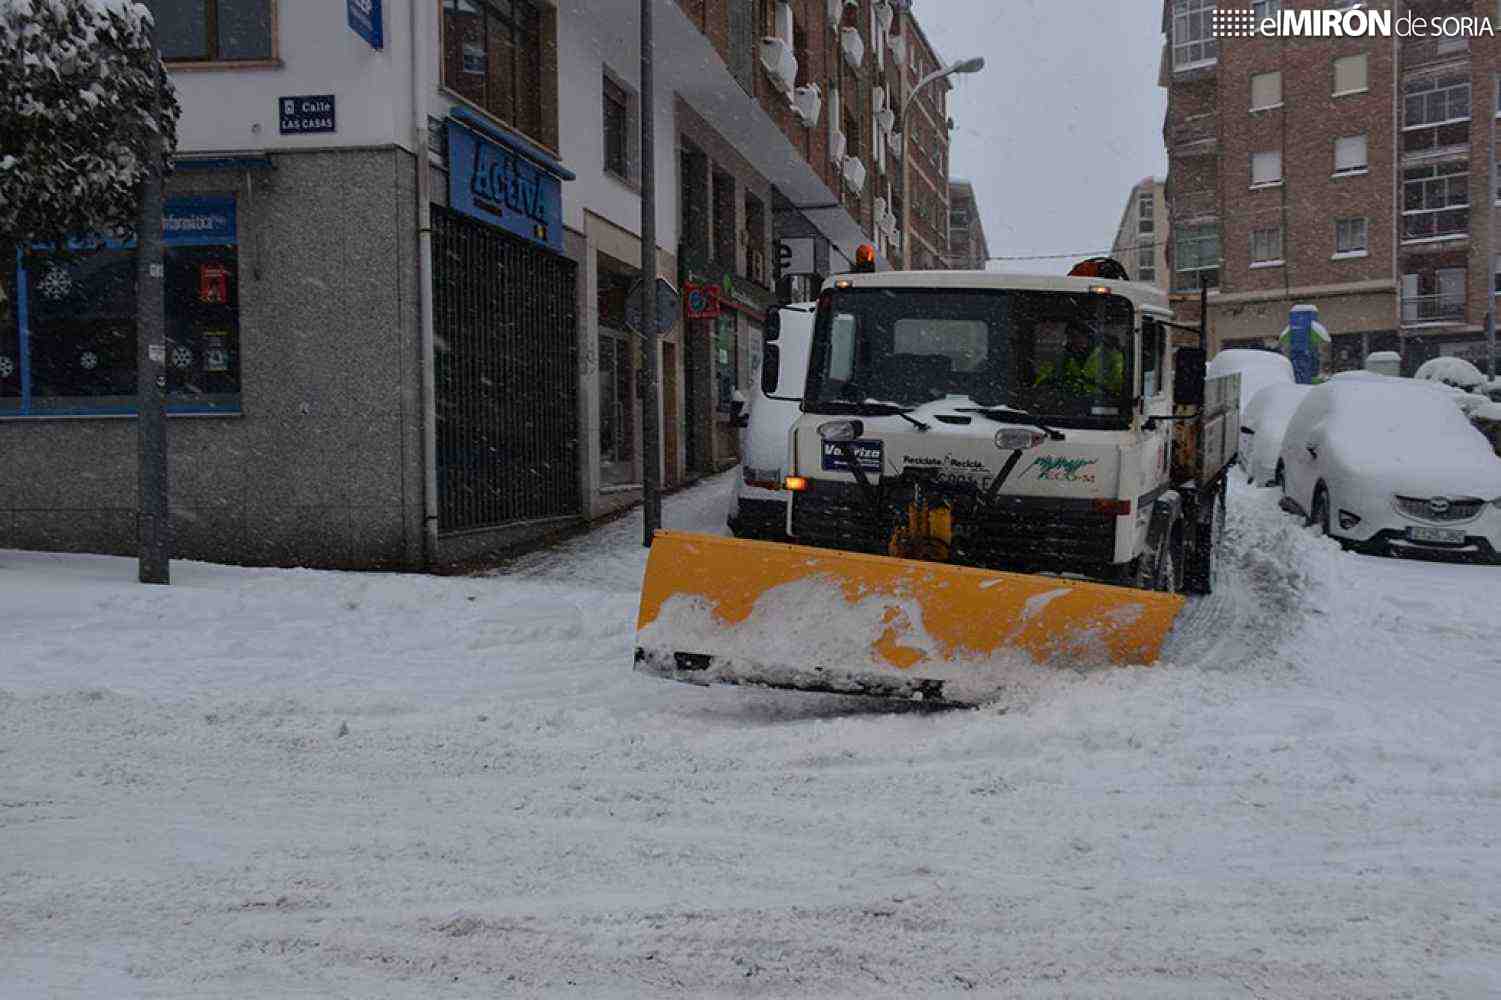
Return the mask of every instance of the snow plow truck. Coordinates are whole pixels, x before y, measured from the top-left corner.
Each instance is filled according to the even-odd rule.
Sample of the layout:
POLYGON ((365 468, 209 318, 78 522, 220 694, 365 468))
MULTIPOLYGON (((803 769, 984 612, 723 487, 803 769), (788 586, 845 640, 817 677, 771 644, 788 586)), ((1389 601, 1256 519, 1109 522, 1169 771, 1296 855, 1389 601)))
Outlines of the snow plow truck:
POLYGON ((1068 277, 949 271, 874 272, 869 266, 827 280, 818 298, 807 375, 783 463, 788 544, 667 531, 655 533, 643 582, 635 657, 641 672, 701 685, 743 684, 970 705, 994 700, 1041 669, 1156 662, 1187 594, 1211 593, 1224 518, 1227 471, 1238 444, 1238 375, 1206 379, 1204 329, 1176 323, 1162 291, 1130 280, 1114 260, 1083 261, 1068 277), (1173 347, 1173 330, 1197 330, 1199 347, 1173 347))

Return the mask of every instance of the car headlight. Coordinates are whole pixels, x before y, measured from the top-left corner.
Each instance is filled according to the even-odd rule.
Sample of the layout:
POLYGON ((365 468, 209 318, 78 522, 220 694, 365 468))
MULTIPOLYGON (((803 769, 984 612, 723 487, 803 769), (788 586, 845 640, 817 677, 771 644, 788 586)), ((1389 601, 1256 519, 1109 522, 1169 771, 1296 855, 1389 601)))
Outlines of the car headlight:
POLYGON ((863 434, 863 425, 861 421, 855 420, 837 420, 821 424, 816 428, 820 438, 826 441, 852 441, 857 439, 863 434))

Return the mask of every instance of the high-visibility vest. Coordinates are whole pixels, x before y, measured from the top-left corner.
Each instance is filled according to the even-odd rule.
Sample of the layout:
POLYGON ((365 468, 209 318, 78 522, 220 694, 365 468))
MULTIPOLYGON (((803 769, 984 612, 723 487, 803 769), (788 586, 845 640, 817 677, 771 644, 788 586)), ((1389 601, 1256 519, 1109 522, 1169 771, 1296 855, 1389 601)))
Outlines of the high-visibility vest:
POLYGON ((1045 365, 1037 380, 1038 385, 1051 382, 1082 395, 1093 395, 1098 388, 1114 393, 1121 391, 1124 381, 1124 357, 1120 351, 1097 347, 1082 361, 1070 354, 1065 353, 1058 361, 1045 365))

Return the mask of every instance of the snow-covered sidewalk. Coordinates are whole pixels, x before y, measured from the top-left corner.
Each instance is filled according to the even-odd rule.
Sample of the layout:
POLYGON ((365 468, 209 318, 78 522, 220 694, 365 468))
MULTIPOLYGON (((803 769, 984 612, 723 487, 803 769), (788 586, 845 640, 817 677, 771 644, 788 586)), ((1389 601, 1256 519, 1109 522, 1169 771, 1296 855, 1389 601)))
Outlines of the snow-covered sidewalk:
MULTIPOLYGON (((171 589, 138 586, 131 560, 0 551, 0 997, 348 997, 945 995, 1208 997, 1487 997, 1501 992, 1501 569, 1377 560, 1343 553, 1278 512, 1272 491, 1232 491, 1229 586, 1186 612, 1165 665, 1050 677, 1012 706, 944 712, 828 696, 670 685, 630 670, 636 594, 645 557, 633 517, 485 579, 175 566, 171 589)), ((669 527, 721 531, 727 478, 669 499, 669 527)))

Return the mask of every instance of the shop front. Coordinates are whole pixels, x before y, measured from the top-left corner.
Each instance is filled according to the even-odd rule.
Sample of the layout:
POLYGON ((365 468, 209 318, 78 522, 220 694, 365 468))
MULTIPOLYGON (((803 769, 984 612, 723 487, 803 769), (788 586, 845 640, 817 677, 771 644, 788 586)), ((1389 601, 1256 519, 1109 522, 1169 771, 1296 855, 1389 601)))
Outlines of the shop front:
POLYGON ((434 391, 439 562, 467 559, 533 537, 584 516, 580 481, 577 298, 577 262, 566 254, 560 183, 574 176, 545 153, 467 113, 457 111, 445 124, 448 166, 447 207, 433 208, 434 391))

